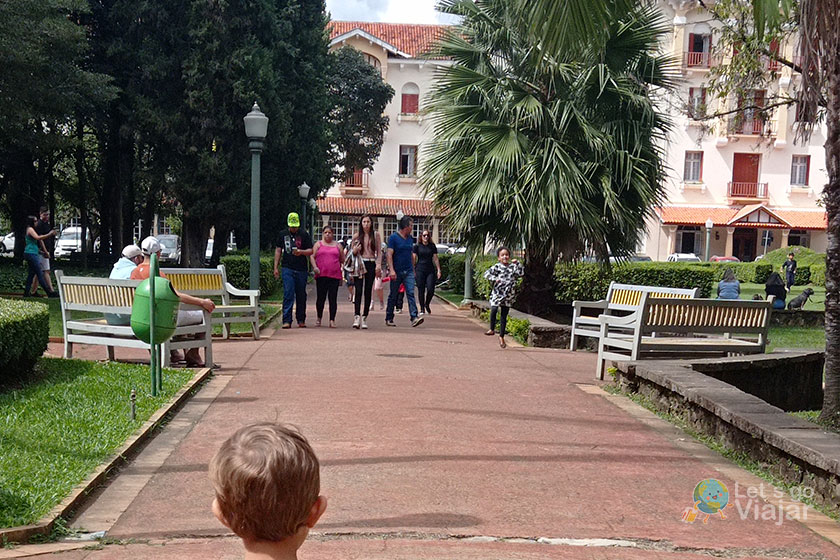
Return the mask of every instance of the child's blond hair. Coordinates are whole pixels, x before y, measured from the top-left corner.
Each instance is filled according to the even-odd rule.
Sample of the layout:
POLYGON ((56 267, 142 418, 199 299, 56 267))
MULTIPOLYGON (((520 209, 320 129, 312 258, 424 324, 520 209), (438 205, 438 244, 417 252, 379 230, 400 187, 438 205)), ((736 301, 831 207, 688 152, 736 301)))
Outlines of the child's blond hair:
POLYGON ((276 423, 260 423, 241 428, 222 444, 210 463, 210 478, 214 486, 219 509, 229 527, 241 538, 251 540, 280 541, 296 533, 305 523, 319 495, 319 461, 307 440, 297 431, 276 423))

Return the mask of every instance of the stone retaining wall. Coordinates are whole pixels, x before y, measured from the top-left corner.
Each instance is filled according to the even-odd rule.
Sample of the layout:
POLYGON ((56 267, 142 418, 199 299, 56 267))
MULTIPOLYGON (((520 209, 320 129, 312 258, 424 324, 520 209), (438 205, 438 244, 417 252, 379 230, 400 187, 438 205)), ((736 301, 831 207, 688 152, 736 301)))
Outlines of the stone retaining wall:
POLYGON ((825 313, 822 311, 800 311, 778 310, 773 310, 771 317, 771 326, 811 327, 824 327, 825 323, 825 313))
MULTIPOLYGON (((696 431, 716 438, 728 448, 743 452, 788 483, 813 488, 815 502, 840 509, 840 435, 824 431, 820 426, 793 416, 753 395, 725 382, 700 372, 696 368, 709 370, 713 360, 699 360, 694 362, 672 361, 615 362, 618 384, 623 392, 640 394, 646 397, 658 411, 679 417, 696 431)), ((720 372, 726 363, 735 370, 743 370, 745 366, 740 362, 762 359, 782 371, 795 370, 805 363, 813 364, 823 359, 823 354, 803 352, 744 358, 726 358, 716 361, 722 364, 720 372)))

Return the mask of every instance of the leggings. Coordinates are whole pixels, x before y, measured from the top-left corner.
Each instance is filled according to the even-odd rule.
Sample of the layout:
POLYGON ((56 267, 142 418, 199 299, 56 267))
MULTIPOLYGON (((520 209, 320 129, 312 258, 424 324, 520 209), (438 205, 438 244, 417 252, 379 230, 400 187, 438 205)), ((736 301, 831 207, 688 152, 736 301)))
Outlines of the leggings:
POLYGON ((329 296, 329 305, 330 321, 334 321, 337 310, 337 294, 340 282, 338 278, 322 277, 315 278, 316 286, 316 313, 319 320, 322 318, 326 298, 329 296))
POLYGON ((365 275, 362 277, 356 277, 354 280, 356 290, 355 303, 355 315, 359 315, 368 316, 372 297, 372 293, 375 276, 375 271, 376 265, 374 261, 364 260, 365 270, 365 275), (364 285, 363 289, 364 297, 364 313, 361 313, 362 298, 361 295, 362 284, 364 285))
POLYGON ((506 327, 507 319, 510 308, 507 306, 501 305, 503 306, 491 306, 490 319, 490 329, 495 330, 497 311, 501 308, 500 328, 499 332, 501 337, 504 337, 506 333, 506 327))
POLYGON ((416 271, 416 278, 418 297, 418 301, 421 311, 427 310, 434 296, 436 279, 436 270, 432 269, 426 270, 419 267, 416 271))

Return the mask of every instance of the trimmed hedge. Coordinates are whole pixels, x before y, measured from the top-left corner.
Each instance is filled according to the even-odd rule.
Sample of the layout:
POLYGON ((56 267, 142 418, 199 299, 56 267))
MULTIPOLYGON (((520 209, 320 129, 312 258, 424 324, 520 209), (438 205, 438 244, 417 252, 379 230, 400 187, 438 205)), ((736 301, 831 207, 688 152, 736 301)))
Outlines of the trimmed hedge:
MULTIPOLYGON (((221 258, 219 263, 224 265, 226 269, 227 280, 235 287, 241 289, 248 289, 250 277, 250 258, 246 255, 229 255, 221 258)), ((260 294, 266 296, 274 293, 282 284, 282 279, 275 279, 273 273, 273 257, 260 257, 260 294)))
POLYGON ((16 300, 0 299, 0 359, 0 371, 3 375, 0 379, 0 384, 10 379, 20 379, 26 377, 31 371, 36 362, 47 348, 49 340, 49 310, 47 305, 35 302, 16 300))
POLYGON ((596 263, 560 263, 555 269, 555 279, 557 283, 556 297, 559 302, 570 302, 574 300, 584 300, 588 301, 604 299, 611 281, 627 284, 681 288, 700 288, 700 297, 707 298, 711 296, 712 286, 715 281, 715 273, 711 267, 676 263, 633 263, 615 266, 611 268, 602 267, 596 263))
POLYGON ((826 264, 815 264, 810 266, 810 282, 815 285, 824 287, 826 283, 826 264))
POLYGON ((442 278, 448 278, 450 281, 450 289, 457 293, 463 294, 464 290, 464 280, 465 254, 456 254, 438 255, 441 266, 442 278))

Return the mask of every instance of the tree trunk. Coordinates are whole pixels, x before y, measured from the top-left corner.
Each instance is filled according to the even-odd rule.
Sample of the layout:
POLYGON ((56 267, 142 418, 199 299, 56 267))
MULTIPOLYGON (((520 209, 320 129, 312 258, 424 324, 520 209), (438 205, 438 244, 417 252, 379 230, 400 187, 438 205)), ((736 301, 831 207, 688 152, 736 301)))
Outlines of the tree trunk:
POLYGON ((555 286, 553 260, 547 256, 535 246, 529 245, 525 252, 525 275, 522 281, 521 291, 517 299, 516 308, 532 315, 543 316, 548 314, 555 301, 555 286))
POLYGON ((830 55, 825 57, 827 85, 826 92, 827 101, 826 112, 827 136, 825 144, 826 163, 829 180, 823 191, 828 221, 827 235, 825 321, 826 337, 825 389, 823 407, 820 419, 840 426, 840 283, 840 223, 840 56, 830 55))
POLYGON ((182 240, 181 265, 185 267, 196 268, 200 268, 204 267, 204 257, 209 231, 209 227, 200 219, 191 217, 185 212, 183 217, 182 226, 182 240))
POLYGON ((216 227, 215 231, 213 253, 210 262, 210 267, 216 267, 219 263, 221 257, 225 255, 227 248, 227 241, 230 234, 230 229, 226 228, 216 227))
POLYGON ((76 139, 77 143, 75 151, 75 169, 79 188, 77 201, 80 212, 81 226, 81 236, 82 264, 84 268, 87 268, 89 263, 89 253, 90 249, 87 239, 89 228, 89 217, 87 199, 87 178, 85 167, 84 128, 84 123, 81 117, 77 115, 76 122, 76 139))

